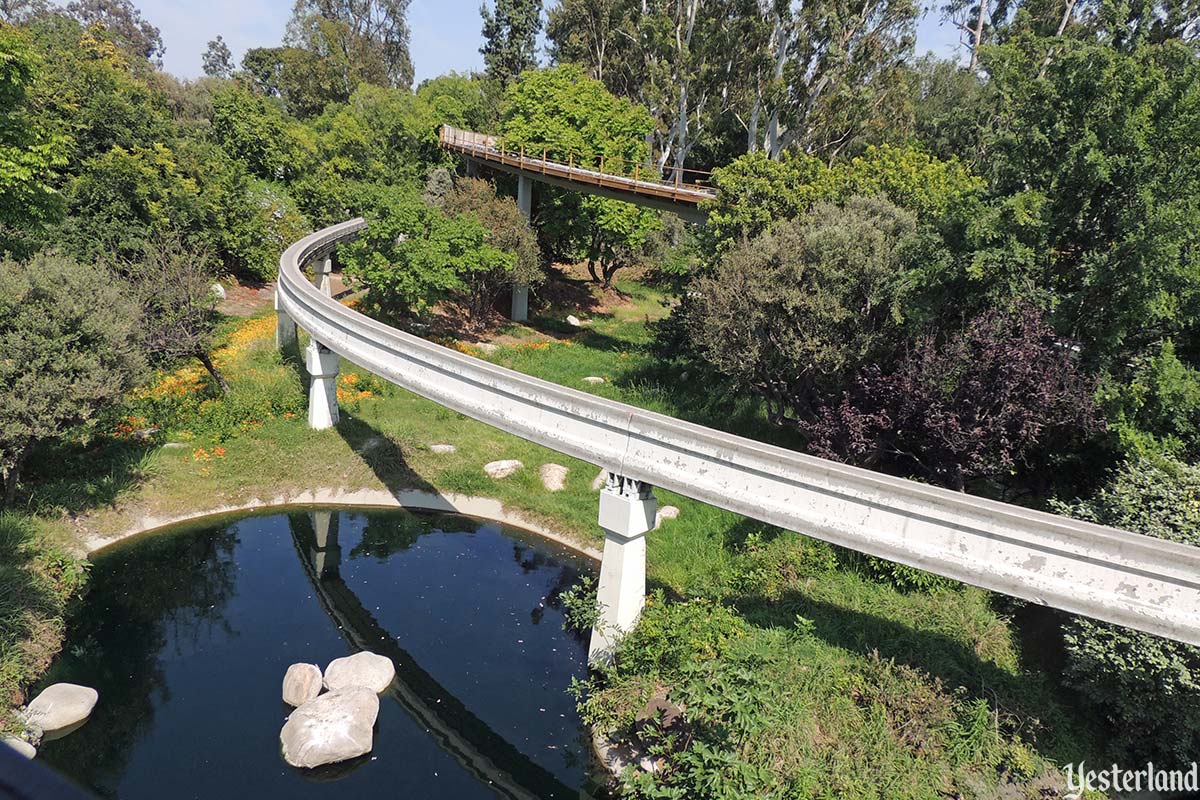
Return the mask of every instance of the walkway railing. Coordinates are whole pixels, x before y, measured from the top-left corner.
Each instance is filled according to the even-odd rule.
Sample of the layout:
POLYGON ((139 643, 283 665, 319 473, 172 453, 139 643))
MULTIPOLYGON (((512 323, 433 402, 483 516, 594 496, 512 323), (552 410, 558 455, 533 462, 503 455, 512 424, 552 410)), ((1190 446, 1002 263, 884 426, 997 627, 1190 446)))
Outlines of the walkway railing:
MULTIPOLYGON (((609 486, 601 496, 601 526, 607 531, 600 594, 608 581, 615 601, 641 600, 638 572, 644 550, 631 549, 654 519, 650 484, 770 524, 998 592, 1200 646, 1200 549, 972 496, 835 463, 661 415, 515 372, 404 333, 343 306, 317 289, 301 271, 306 264, 365 229, 360 218, 321 230, 292 245, 282 256, 277 295, 281 329, 287 336, 290 320, 312 334, 309 365, 323 382, 336 373, 336 353, 408 390, 499 429, 610 470, 609 486)), ((320 405, 337 401, 316 387, 310 397, 317 425, 330 416, 320 405)), ((636 616, 624 609, 615 622, 626 628, 636 616)))
POLYGON ((457 128, 446 125, 439 130, 439 142, 444 149, 527 172, 634 194, 669 200, 678 203, 694 205, 717 196, 715 190, 699 184, 712 176, 708 171, 682 170, 674 180, 663 180, 657 168, 649 175, 642 164, 602 156, 585 161, 571 153, 566 163, 550 159, 547 147, 529 151, 523 146, 508 145, 503 138, 457 128))

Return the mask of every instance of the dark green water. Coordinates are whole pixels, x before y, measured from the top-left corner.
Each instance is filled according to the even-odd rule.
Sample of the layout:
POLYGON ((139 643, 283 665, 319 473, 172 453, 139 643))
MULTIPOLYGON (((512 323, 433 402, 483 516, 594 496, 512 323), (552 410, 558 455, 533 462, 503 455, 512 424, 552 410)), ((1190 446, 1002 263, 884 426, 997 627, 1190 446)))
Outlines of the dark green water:
POLYGON ((96 687, 101 700, 84 728, 41 749, 41 759, 101 796, 117 798, 407 798, 577 797, 589 790, 589 751, 567 686, 585 673, 586 642, 563 631, 558 593, 572 585, 583 565, 527 535, 462 518, 390 512, 346 513, 295 512, 243 518, 207 528, 162 533, 121 545, 97 559, 89 595, 68 636, 68 647, 45 681, 72 681, 96 687), (373 753, 351 762, 306 772, 282 761, 277 736, 290 709, 279 700, 282 676, 291 662, 326 663, 362 648, 390 656, 399 676, 381 702, 373 753))

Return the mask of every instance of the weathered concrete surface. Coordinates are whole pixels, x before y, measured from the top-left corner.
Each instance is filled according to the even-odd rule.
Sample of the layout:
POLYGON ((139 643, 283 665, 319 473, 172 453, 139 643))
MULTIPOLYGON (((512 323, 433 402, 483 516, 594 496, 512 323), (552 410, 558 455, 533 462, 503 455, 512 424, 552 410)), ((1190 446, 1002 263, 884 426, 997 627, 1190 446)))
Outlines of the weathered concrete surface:
POLYGON ((320 230, 292 245, 280 258, 280 307, 317 340, 383 378, 456 411, 530 441, 726 510, 852 549, 1024 599, 1193 644, 1200 644, 1200 548, 1156 539, 934 487, 832 462, 661 415, 521 374, 385 326, 323 296, 300 271, 300 266, 339 242, 356 236, 366 224, 358 219, 320 230))
POLYGON ((366 688, 378 694, 386 690, 395 678, 395 668, 391 660, 384 656, 364 651, 331 661, 324 673, 324 684, 327 689, 334 691, 356 687, 366 688))
POLYGON ((323 677, 320 669, 317 665, 304 663, 291 664, 286 672, 282 684, 282 701, 294 707, 299 707, 314 699, 320 694, 323 684, 323 677))
POLYGON ((287 763, 297 767, 310 768, 352 759, 370 752, 373 746, 373 729, 379 710, 379 696, 368 689, 353 688, 328 693, 309 702, 292 712, 281 731, 280 738, 282 754, 287 763))

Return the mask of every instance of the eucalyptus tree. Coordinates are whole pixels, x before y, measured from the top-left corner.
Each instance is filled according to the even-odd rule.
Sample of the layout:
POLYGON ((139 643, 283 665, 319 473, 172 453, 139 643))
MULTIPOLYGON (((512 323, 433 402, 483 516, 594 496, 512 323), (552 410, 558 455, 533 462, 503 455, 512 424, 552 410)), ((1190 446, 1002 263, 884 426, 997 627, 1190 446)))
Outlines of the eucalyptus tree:
POLYGON ((524 71, 537 66, 536 46, 538 33, 541 29, 541 0, 495 0, 494 12, 485 4, 481 6, 480 11, 483 21, 482 32, 485 44, 479 49, 484 58, 487 75, 497 81, 503 89, 524 71))
POLYGON ((412 85, 413 69, 409 50, 410 32, 406 17, 410 0, 296 0, 288 30, 288 44, 306 49, 324 59, 335 59, 343 62, 340 66, 348 85, 346 95, 351 94, 359 81, 406 88, 412 85))
POLYGON ((65 6, 66 13, 86 26, 101 24, 116 39, 132 53, 148 60, 160 67, 165 49, 159 29, 143 18, 141 12, 128 0, 73 0, 65 6))
POLYGON ((228 78, 232 76, 234 69, 231 50, 219 34, 214 40, 209 41, 206 49, 202 56, 202 69, 206 75, 214 77, 228 78))

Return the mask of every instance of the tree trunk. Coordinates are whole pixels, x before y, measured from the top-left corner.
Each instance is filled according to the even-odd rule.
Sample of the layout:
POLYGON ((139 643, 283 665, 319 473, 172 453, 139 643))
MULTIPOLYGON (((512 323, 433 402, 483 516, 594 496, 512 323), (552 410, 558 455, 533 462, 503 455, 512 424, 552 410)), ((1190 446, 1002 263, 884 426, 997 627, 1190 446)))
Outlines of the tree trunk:
POLYGON ((971 55, 969 69, 975 71, 978 61, 978 49, 982 43, 983 32, 988 5, 988 0, 980 0, 979 13, 976 26, 973 32, 974 41, 971 51, 971 55))
POLYGON ((223 395, 228 395, 230 390, 228 383, 206 352, 202 350, 196 352, 196 356, 217 383, 223 395))
POLYGON ((21 471, 28 456, 33 447, 34 443, 31 439, 22 448, 18 453, 16 460, 5 478, 4 497, 3 508, 11 507, 15 500, 17 487, 19 482, 21 471))

